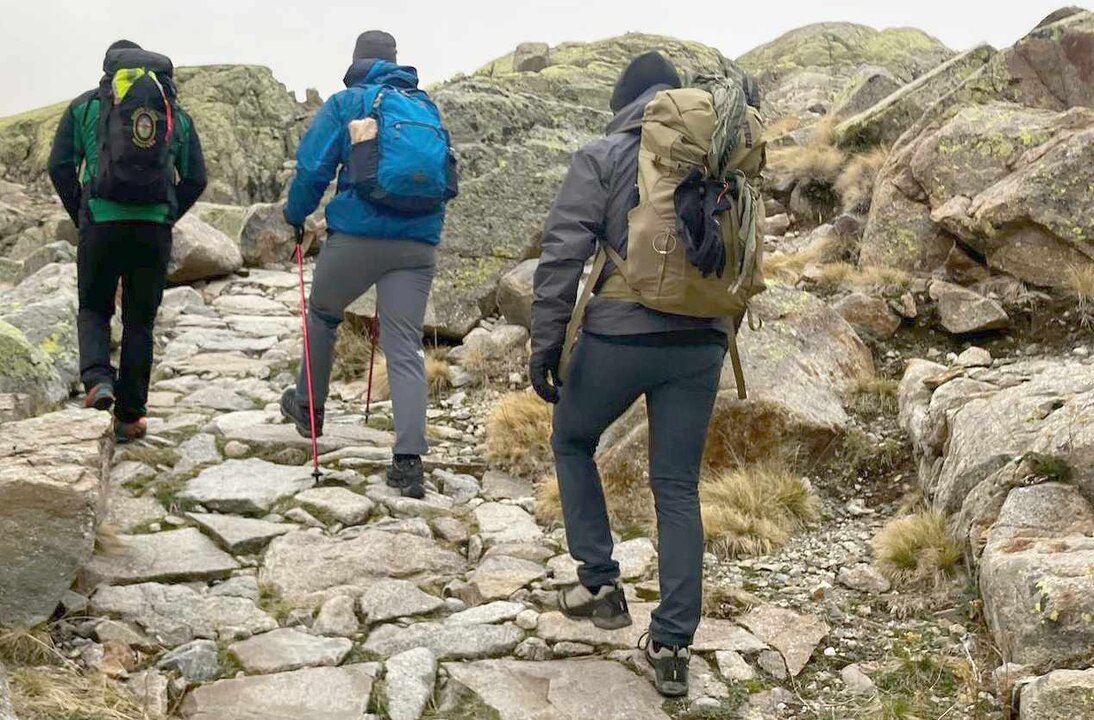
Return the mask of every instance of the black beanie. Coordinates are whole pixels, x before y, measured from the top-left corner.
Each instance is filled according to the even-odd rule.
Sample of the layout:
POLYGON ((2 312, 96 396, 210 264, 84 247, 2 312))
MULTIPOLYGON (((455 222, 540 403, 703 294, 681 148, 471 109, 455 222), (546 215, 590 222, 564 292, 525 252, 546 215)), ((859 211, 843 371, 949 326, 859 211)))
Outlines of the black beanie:
POLYGON ((376 30, 371 30, 363 33, 357 39, 353 55, 354 61, 364 59, 374 59, 385 60, 393 63, 396 62, 396 42, 394 37, 387 32, 376 30))
POLYGON ((683 83, 673 64, 658 52, 652 51, 636 57, 623 72, 616 84, 610 102, 610 107, 613 112, 617 112, 637 99, 650 88, 657 85, 667 85, 673 88, 679 88, 683 83))
POLYGON ((108 68, 109 62, 109 57, 112 52, 117 50, 134 49, 143 49, 136 43, 125 39, 121 39, 112 43, 107 49, 104 58, 103 68, 104 72, 109 72, 108 68))

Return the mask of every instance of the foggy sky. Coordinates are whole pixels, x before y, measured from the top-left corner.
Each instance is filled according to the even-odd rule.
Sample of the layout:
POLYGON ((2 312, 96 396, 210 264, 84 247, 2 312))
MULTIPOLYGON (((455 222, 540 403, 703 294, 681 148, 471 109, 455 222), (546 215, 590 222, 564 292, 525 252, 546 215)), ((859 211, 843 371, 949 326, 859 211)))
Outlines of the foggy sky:
POLYGON ((819 2, 796 0, 754 3, 712 2, 699 14, 677 14, 677 8, 697 8, 702 4, 651 0, 464 0, 357 2, 311 0, 25 0, 4 3, 0 14, 0 117, 71 98, 98 83, 104 48, 122 36, 172 57, 176 65, 247 63, 271 66, 277 78, 302 97, 304 88, 316 87, 324 97, 340 88, 356 35, 364 29, 385 28, 399 39, 399 61, 417 66, 425 82, 442 80, 458 72, 469 72, 525 41, 595 40, 632 31, 666 34, 708 43, 732 58, 795 27, 819 21, 852 21, 879 28, 909 26, 921 28, 958 51, 985 40, 998 48, 1009 45, 1067 0, 1027 0, 1023 2, 928 0, 819 2))

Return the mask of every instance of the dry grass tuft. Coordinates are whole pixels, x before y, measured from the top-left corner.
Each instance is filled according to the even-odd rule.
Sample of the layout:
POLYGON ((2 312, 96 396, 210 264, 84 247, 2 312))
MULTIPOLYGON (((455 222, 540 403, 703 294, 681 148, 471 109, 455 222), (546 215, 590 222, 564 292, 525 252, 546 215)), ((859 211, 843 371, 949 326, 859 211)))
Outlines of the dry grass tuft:
POLYGON ((893 416, 897 414, 899 410, 898 393, 899 389, 899 382, 890 378, 878 377, 860 378, 850 389, 850 400, 849 404, 852 411, 859 415, 868 417, 893 416))
POLYGON ((738 587, 728 587, 704 582, 703 607, 703 616, 716 618, 731 619, 747 612, 755 606, 761 604, 761 600, 750 592, 738 587))
POLYGON ((1083 328, 1094 326, 1094 262, 1082 266, 1072 265, 1067 269, 1067 289, 1078 301, 1078 310, 1083 328))
POLYGON ((50 634, 42 628, 27 629, 17 628, 0 629, 0 664, 14 667, 58 664, 64 660, 57 650, 50 634))
POLYGON ((70 668, 48 668, 36 667, 14 669, 10 675, 13 704, 20 717, 26 720, 150 720, 154 717, 141 707, 128 692, 102 675, 85 676, 70 668))
MULTIPOLYGON (((431 349, 426 352, 425 367, 428 386, 431 397, 436 398, 440 397, 452 387, 449 366, 439 351, 431 349)), ((376 402, 390 400, 391 392, 386 359, 382 353, 378 351, 373 372, 372 400, 376 402)), ((368 374, 367 364, 362 378, 367 380, 368 374)))
POLYGON ((335 351, 332 379, 350 381, 367 376, 372 350, 372 345, 368 336, 365 319, 357 316, 352 315, 345 318, 339 329, 335 351))
POLYGON ((550 461, 553 408, 531 392, 514 392, 505 395, 499 400, 491 413, 486 426, 486 457, 493 462, 503 464, 521 471, 530 471, 550 461))
POLYGON ((536 495, 535 512, 537 520, 544 525, 551 525, 563 522, 560 493, 557 476, 552 473, 542 478, 536 486, 536 495))
POLYGON ((955 571, 962 558, 961 550, 947 528, 944 517, 936 510, 927 510, 909 516, 897 518, 886 525, 873 540, 878 569, 898 588, 921 586, 938 586, 955 571))
POLYGON ((794 114, 790 114, 777 119, 767 125, 765 135, 765 140, 769 143, 773 143, 784 136, 798 129, 802 126, 802 121, 799 115, 794 114))
POLYGON ((708 545, 716 553, 724 557, 737 557, 767 553, 787 542, 793 533, 820 517, 820 504, 818 496, 797 474, 781 463, 768 462, 743 467, 704 478, 700 485, 704 529, 708 545))
POLYGON ((831 186, 836 182, 846 161, 846 155, 839 149, 830 145, 812 142, 806 145, 774 148, 769 151, 769 163, 777 175, 791 177, 801 184, 821 184, 831 186))
POLYGON ((881 291, 889 289, 902 292, 911 285, 912 278, 908 273, 897 268, 874 266, 858 267, 848 263, 826 263, 816 267, 816 274, 811 277, 819 286, 834 289, 840 287, 850 287, 876 290, 881 291))
POLYGON ((841 199, 844 212, 865 213, 869 211, 877 176, 888 157, 888 150, 884 148, 877 148, 866 153, 852 157, 835 181, 834 189, 841 199))

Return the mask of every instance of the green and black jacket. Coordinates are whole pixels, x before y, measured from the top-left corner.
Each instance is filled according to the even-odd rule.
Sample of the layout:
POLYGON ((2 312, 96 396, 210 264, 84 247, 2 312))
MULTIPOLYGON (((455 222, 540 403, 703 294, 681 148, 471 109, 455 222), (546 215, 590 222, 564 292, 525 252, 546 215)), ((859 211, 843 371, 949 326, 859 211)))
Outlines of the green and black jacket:
POLYGON ((171 201, 166 204, 125 204, 94 197, 93 186, 98 168, 101 94, 99 88, 82 94, 70 104, 61 119, 53 144, 48 166, 49 176, 66 210, 78 227, 90 222, 144 221, 172 225, 190 209, 204 191, 207 182, 205 165, 200 141, 191 117, 175 103, 175 125, 171 153, 175 179, 171 201))

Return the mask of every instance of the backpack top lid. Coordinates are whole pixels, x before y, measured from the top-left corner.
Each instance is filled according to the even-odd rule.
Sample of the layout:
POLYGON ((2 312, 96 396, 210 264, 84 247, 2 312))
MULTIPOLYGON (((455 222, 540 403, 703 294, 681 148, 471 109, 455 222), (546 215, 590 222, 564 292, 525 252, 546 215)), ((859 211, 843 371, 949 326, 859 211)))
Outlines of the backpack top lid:
POLYGON ((104 71, 109 76, 113 76, 119 69, 134 68, 143 68, 154 72, 159 75, 169 78, 173 77, 173 64, 170 58, 161 54, 137 48, 124 48, 110 51, 106 54, 104 62, 104 71))

